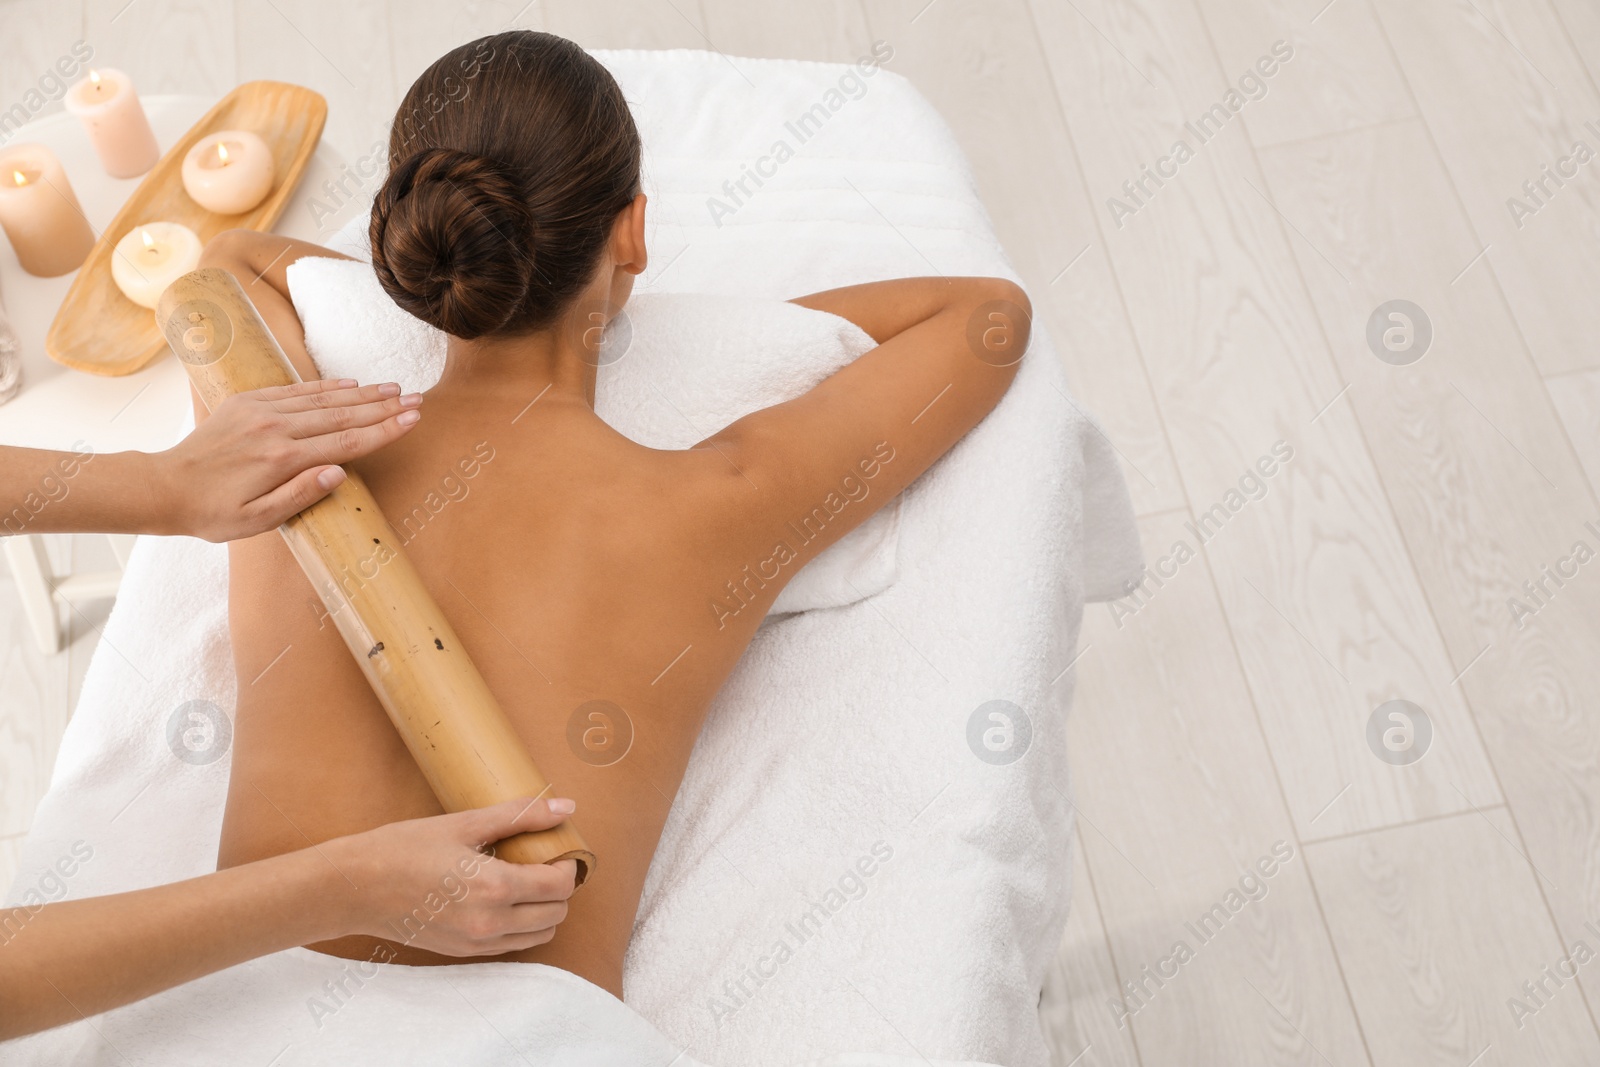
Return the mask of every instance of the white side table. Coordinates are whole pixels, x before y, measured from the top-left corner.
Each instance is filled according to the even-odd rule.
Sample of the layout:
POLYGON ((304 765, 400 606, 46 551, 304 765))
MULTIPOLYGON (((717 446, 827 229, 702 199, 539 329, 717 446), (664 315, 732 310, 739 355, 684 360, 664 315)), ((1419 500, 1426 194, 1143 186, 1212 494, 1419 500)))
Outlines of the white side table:
MULTIPOLYGON (((44 351, 45 334, 75 275, 40 279, 23 272, 9 243, 0 239, 0 288, 23 355, 23 389, 12 401, 0 405, 0 444, 67 451, 85 443, 96 453, 165 450, 184 435, 191 419, 187 378, 169 353, 132 376, 107 378, 70 370, 49 360, 44 351)), ((44 653, 61 649, 60 607, 115 596, 122 571, 75 575, 53 573, 40 537, 26 533, 0 539, 28 620, 44 653)), ((19 128, 5 143, 42 142, 59 156, 90 224, 99 235, 141 180, 107 177, 78 121, 60 111, 19 128)), ((326 191, 345 169, 341 155, 321 143, 274 230, 309 241, 325 241, 356 209, 361 196, 326 191)), ((163 151, 176 143, 215 101, 195 96, 144 96, 144 106, 163 151)), ((134 538, 114 537, 111 544, 119 565, 125 565, 134 538)), ((345 188, 350 191, 354 179, 345 176, 345 188)))

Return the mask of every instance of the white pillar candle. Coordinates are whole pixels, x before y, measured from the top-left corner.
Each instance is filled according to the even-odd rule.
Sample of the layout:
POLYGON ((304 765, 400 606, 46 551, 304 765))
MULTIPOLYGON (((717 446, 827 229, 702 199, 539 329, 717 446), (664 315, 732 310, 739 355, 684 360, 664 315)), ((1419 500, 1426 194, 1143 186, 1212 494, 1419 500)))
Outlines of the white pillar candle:
POLYGON ((112 69, 92 70, 86 79, 75 84, 65 97, 65 107, 81 121, 108 174, 116 178, 131 178, 145 173, 159 160, 160 152, 155 137, 130 79, 122 72, 112 69))
POLYGON ((193 146, 185 158, 182 168, 183 184, 190 197, 207 210, 226 215, 240 214, 256 207, 274 187, 275 167, 271 150, 262 138, 248 131, 226 130, 203 138, 193 146))
POLYGON ((55 277, 79 268, 93 246, 96 238, 80 207, 59 160, 47 147, 37 144, 18 144, 0 152, 0 221, 25 271, 36 276, 55 277))
POLYGON ((197 268, 202 248, 198 235, 184 225, 168 222, 149 222, 135 227, 117 243, 111 260, 113 279, 120 290, 134 303, 154 309, 160 296, 173 281, 197 268))

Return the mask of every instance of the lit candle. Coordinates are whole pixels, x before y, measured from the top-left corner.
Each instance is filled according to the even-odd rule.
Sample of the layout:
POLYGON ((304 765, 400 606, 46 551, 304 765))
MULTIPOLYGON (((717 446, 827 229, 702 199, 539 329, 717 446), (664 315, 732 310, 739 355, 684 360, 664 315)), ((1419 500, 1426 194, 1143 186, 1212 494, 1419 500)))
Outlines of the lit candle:
POLYGON ((59 160, 47 147, 37 144, 20 144, 0 152, 0 221, 25 271, 36 276, 53 277, 67 273, 82 265, 96 238, 83 213, 59 160))
POLYGON ((131 82, 123 72, 111 69, 91 70, 87 78, 75 84, 65 97, 65 107, 79 118, 96 150, 107 173, 116 178, 131 178, 145 173, 158 161, 160 153, 154 134, 131 82))
POLYGON ((193 146, 185 158, 182 169, 183 184, 190 197, 207 210, 228 215, 243 213, 257 206, 271 191, 275 177, 273 156, 265 141, 255 133, 230 129, 203 138, 193 146))
POLYGON ((153 309, 164 291, 175 279, 197 268, 202 247, 198 236, 190 229, 180 224, 167 222, 151 222, 136 227, 118 241, 112 259, 112 277, 119 289, 136 304, 153 309))

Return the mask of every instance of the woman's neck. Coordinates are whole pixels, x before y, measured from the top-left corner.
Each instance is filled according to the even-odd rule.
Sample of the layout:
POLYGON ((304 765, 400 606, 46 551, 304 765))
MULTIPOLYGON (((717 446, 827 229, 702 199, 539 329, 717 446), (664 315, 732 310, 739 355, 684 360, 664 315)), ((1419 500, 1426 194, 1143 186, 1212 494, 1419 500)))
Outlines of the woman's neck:
POLYGON ((515 336, 478 338, 470 341, 449 337, 445 368, 437 384, 429 391, 430 395, 470 397, 477 394, 541 396, 545 400, 567 400, 593 406, 597 366, 584 358, 580 337, 570 336, 571 331, 554 328, 515 336))

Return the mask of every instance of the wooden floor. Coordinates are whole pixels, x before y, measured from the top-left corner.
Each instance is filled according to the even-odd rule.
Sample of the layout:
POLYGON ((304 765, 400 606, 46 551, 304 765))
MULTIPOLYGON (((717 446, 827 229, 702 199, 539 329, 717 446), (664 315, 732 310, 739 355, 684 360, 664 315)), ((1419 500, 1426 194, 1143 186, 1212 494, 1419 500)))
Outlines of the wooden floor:
MULTIPOLYGON (((352 158, 379 140, 405 86, 447 46, 511 25, 549 29, 592 47, 708 47, 736 55, 854 60, 881 38, 895 48, 891 63, 940 107, 970 157, 995 224, 1065 357, 1075 387, 1123 452, 1154 574, 1133 597, 1089 610, 1072 728, 1080 834, 1074 913, 1041 1006, 1062 1066, 1307 1064, 1481 1067, 1600 1063, 1600 941, 1600 557, 1600 190, 1600 6, 1592 0, 552 0, 467 3, 294 0, 0 0, 0 104, 9 105, 80 36, 146 90, 219 94, 241 80, 270 76, 310 84, 330 98, 329 140, 352 158), (1396 299, 1421 309, 1432 339, 1419 360, 1422 319, 1373 314, 1396 299)), ((11 594, 0 592, 0 879, 44 782, 94 634, 83 622, 68 654, 42 661, 27 642, 11 594)))

